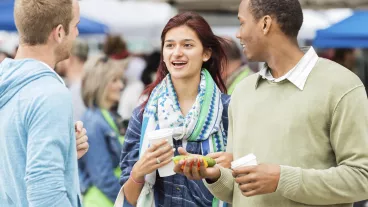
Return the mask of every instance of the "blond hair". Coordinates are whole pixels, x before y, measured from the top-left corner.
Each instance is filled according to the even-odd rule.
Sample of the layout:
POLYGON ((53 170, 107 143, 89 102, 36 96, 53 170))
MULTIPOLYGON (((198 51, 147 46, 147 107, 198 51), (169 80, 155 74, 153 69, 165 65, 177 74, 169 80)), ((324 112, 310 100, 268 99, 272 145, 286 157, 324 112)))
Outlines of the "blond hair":
POLYGON ((85 106, 90 108, 97 107, 101 108, 105 100, 107 91, 106 88, 110 81, 117 77, 123 78, 123 74, 125 69, 127 65, 127 61, 123 61, 113 60, 106 57, 99 57, 97 58, 92 58, 87 61, 84 67, 84 71, 85 71, 82 82, 82 96, 85 106))
POLYGON ((73 0, 15 0, 14 14, 14 18, 17 29, 20 36, 20 41, 25 44, 32 45, 37 45, 46 43, 51 32, 55 28, 59 25, 62 25, 67 35, 69 32, 69 25, 73 18, 73 7, 72 9, 73 0))

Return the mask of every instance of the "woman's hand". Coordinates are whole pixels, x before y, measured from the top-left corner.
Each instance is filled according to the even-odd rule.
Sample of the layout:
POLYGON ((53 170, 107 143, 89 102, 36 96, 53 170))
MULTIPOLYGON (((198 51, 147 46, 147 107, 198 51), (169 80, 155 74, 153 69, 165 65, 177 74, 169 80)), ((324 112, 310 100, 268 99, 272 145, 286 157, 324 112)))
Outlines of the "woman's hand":
POLYGON ((87 132, 85 128, 83 128, 83 122, 79 121, 78 120, 75 124, 76 139, 77 157, 79 159, 84 156, 87 152, 89 147, 88 141, 87 132))
POLYGON ((163 140, 163 141, 157 143, 150 146, 146 151, 142 157, 137 162, 134 166, 132 170, 132 175, 133 179, 137 181, 142 182, 144 181, 144 176, 151 173, 155 171, 159 168, 171 162, 172 162, 172 158, 174 154, 175 149, 169 144, 167 140, 163 140))

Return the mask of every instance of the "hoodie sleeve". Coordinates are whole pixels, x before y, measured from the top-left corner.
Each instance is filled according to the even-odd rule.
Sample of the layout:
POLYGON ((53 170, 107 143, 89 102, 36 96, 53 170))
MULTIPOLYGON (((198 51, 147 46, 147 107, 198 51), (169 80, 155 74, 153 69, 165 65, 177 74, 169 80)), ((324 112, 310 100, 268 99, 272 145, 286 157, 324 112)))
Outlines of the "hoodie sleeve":
POLYGON ((28 202, 30 207, 46 207, 50 206, 63 207, 67 207, 72 206, 71 202, 68 197, 65 185, 65 167, 70 159, 78 159, 75 157, 68 157, 69 150, 76 150, 71 147, 75 142, 72 118, 72 110, 71 97, 67 90, 54 92, 38 95, 32 99, 25 116, 25 124, 28 135, 27 150, 26 171, 25 178, 28 202))

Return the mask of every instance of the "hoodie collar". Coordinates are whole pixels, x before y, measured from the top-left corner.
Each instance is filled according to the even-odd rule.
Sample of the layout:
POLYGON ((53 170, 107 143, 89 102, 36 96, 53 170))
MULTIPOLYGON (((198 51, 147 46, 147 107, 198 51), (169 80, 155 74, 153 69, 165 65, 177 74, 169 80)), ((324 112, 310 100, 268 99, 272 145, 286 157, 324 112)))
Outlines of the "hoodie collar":
POLYGON ((46 67, 52 71, 50 72, 53 72, 59 80, 64 86, 66 86, 65 81, 59 76, 60 75, 56 73, 54 69, 53 69, 47 64, 41 61, 37 60, 35 61, 38 61, 46 67))

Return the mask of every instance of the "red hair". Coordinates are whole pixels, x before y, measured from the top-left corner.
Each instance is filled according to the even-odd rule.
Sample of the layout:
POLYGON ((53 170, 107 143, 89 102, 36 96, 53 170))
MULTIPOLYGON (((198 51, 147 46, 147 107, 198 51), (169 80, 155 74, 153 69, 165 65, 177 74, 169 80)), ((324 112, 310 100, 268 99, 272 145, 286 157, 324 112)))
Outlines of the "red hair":
POLYGON ((185 25, 192 29, 196 33, 200 40, 202 44, 204 49, 212 49, 212 54, 209 60, 203 63, 202 68, 206 68, 212 77, 221 92, 226 93, 226 87, 224 82, 221 77, 222 70, 224 70, 227 61, 226 54, 223 47, 229 44, 225 40, 217 36, 213 33, 211 28, 204 18, 198 14, 194 12, 185 12, 175 16, 169 20, 162 32, 161 37, 161 54, 160 61, 156 75, 156 80, 152 83, 144 90, 143 94, 148 94, 148 98, 142 105, 143 111, 153 90, 166 76, 169 72, 164 62, 162 53, 166 34, 171 29, 185 25))

